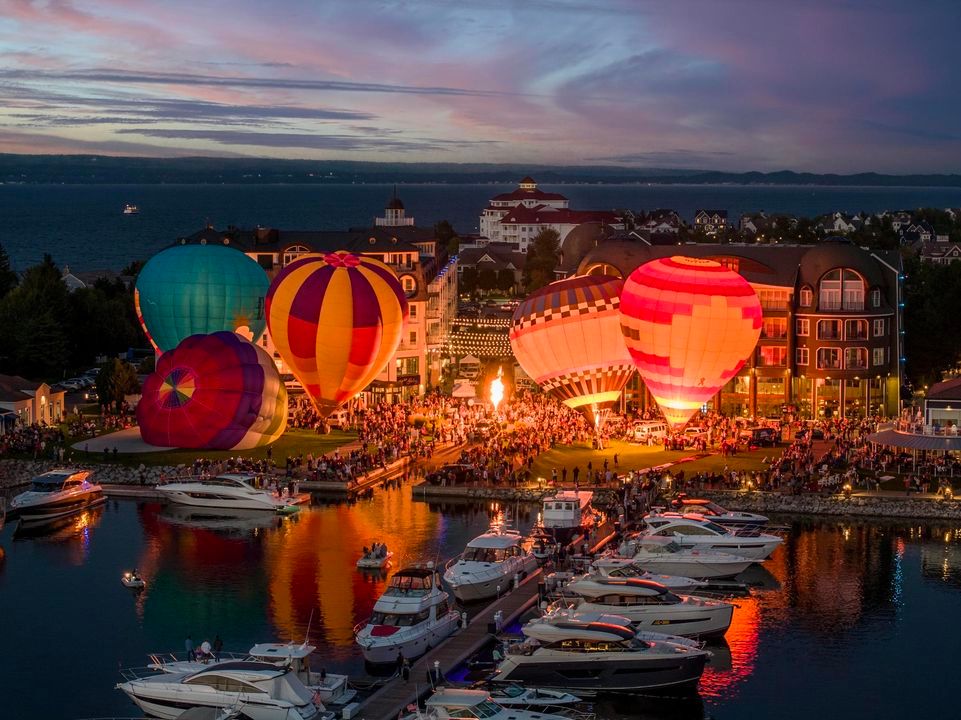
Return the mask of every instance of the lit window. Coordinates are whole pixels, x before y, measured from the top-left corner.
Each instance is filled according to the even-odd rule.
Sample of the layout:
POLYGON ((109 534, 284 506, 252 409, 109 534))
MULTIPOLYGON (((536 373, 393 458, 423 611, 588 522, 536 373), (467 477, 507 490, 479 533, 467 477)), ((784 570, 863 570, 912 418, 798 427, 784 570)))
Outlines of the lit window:
POLYGON ((849 269, 835 269, 825 274, 822 278, 819 285, 819 309, 824 310, 864 310, 864 282, 860 275, 849 269))
POLYGON ((840 320, 819 320, 817 326, 817 337, 821 340, 841 340, 841 330, 842 324, 840 320))
POLYGON ((860 319, 851 319, 845 321, 845 340, 864 340, 868 338, 868 324, 866 320, 860 319))
POLYGON ((840 369, 841 365, 840 348, 818 348, 817 353, 817 367, 820 369, 840 369))
POLYGON ((295 245, 286 249, 283 254, 283 266, 285 266, 297 258, 305 254, 309 253, 309 249, 305 246, 295 245))
POLYGON ((867 349, 862 347, 845 348, 845 369, 866 369, 868 366, 867 353, 867 349))
POLYGON ((417 341, 417 332, 415 331, 410 331, 409 334, 409 343, 412 345, 416 345, 417 341))
POLYGON ((763 367, 784 367, 787 363, 787 348, 783 346, 760 346, 758 349, 758 364, 763 367))
POLYGON ((810 307, 813 302, 813 291, 809 288, 806 287, 801 289, 800 294, 799 302, 802 307, 810 307))
POLYGON ((874 337, 883 337, 885 334, 885 319, 873 319, 873 333, 874 337))
POLYGON ((872 352, 873 358, 873 365, 876 367, 885 365, 887 360, 887 348, 874 348, 872 352))

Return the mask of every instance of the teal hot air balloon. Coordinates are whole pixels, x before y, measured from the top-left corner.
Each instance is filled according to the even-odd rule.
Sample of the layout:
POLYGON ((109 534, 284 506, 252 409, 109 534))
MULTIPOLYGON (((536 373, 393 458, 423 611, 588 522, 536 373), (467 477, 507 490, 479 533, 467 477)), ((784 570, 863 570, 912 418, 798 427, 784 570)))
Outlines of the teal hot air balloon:
POLYGON ((154 256, 143 267, 136 283, 135 300, 137 315, 151 343, 161 352, 173 349, 184 339, 194 334, 208 334, 220 331, 234 331, 255 343, 267 326, 263 302, 270 284, 265 271, 253 260, 238 250, 221 245, 205 244, 183 244, 170 247, 154 256))

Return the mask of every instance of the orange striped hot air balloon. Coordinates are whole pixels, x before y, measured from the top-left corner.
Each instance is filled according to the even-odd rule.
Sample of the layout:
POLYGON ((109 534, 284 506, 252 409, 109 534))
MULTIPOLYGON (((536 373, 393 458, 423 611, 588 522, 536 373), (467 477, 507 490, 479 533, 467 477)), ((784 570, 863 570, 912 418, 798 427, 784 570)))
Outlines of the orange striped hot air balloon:
POLYGON ((676 256, 651 261, 637 268, 625 282, 620 305, 621 327, 627 347, 639 372, 671 426, 681 426, 727 382, 736 375, 756 346, 762 325, 762 312, 759 300, 752 286, 737 273, 712 260, 676 256))
POLYGON ((400 343, 408 311, 408 304, 396 275, 386 264, 372 258, 339 251, 334 253, 302 255, 286 266, 271 283, 266 299, 267 322, 271 337, 281 356, 311 398, 322 417, 326 417, 338 407, 362 391, 382 371, 400 343))
POLYGON ((632 360, 625 347, 620 333, 618 308, 623 281, 616 277, 591 275, 563 279, 547 285, 524 300, 514 312, 509 338, 514 354, 521 366, 544 390, 571 407, 580 409, 597 424, 600 418, 597 411, 614 404, 634 370, 632 360))

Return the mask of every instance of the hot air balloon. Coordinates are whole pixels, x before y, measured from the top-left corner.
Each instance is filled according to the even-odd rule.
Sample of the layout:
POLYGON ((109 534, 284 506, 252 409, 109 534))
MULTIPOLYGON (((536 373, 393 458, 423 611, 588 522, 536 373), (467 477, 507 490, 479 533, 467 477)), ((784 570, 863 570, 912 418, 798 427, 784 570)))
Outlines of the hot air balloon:
POLYGON ((737 273, 712 260, 676 256, 651 261, 637 268, 625 281, 620 304, 621 326, 627 348, 648 388, 672 427, 681 426, 727 382, 736 375, 756 346, 762 325, 762 310, 758 297, 749 283, 737 273))
POLYGON ((287 420, 287 392, 271 357, 262 349, 231 332, 222 331, 207 335, 193 335, 159 358, 155 372, 144 382, 141 399, 137 406, 137 416, 144 441, 155 446, 212 449, 246 449, 270 444, 284 433, 287 420))
POLYGON ((321 416, 326 417, 338 407, 359 393, 382 371, 400 343, 408 311, 408 304, 396 275, 386 264, 372 258, 339 251, 334 253, 302 255, 286 266, 276 277, 270 287, 266 298, 267 321, 272 340, 284 361, 303 386, 321 416))
POLYGON ((515 311, 509 336, 514 355, 525 372, 546 391, 572 408, 581 408, 597 426, 601 420, 598 411, 617 401, 623 388, 634 371, 634 365, 621 337, 618 312, 623 281, 616 277, 588 275, 559 280, 540 289, 523 301, 515 311))
POLYGON ((135 303, 137 315, 151 343, 160 351, 171 350, 188 336, 227 330, 237 332, 255 343, 265 330, 264 300, 269 283, 266 273, 256 262, 240 251, 222 245, 204 244, 174 245, 152 257, 145 265, 138 276, 135 292, 135 303))

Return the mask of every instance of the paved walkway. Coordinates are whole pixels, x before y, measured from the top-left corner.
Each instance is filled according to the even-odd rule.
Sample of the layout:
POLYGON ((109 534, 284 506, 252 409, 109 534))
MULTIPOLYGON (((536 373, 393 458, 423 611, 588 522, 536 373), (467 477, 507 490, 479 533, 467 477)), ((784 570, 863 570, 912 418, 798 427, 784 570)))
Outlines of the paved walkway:
POLYGON ((134 454, 175 450, 176 448, 152 446, 142 440, 139 428, 135 426, 111 433, 79 441, 71 447, 75 450, 101 454, 106 449, 112 452, 116 446, 118 454, 134 454))

